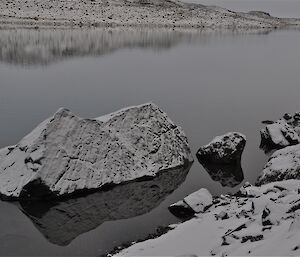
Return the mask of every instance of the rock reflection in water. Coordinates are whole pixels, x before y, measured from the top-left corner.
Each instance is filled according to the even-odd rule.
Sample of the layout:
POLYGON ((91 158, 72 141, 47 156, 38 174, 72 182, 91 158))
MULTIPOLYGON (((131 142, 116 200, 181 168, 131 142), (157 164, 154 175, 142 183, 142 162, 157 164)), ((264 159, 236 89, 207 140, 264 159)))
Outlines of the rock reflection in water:
POLYGON ((176 169, 172 169, 159 173, 157 177, 141 181, 137 181, 112 187, 112 188, 106 191, 101 191, 82 197, 69 199, 65 201, 47 202, 21 202, 22 211, 29 217, 38 229, 51 243, 63 246, 71 243, 71 241, 81 234, 87 232, 96 228, 106 221, 132 218, 146 213, 155 208, 184 181, 191 165, 188 166, 176 169))
MULTIPOLYGON (((62 29, 58 30, 50 29, 42 29, 32 30, 26 29, 0 30, 0 61, 6 63, 17 65, 45 65, 64 60, 72 57, 95 56, 101 56, 123 48, 147 48, 155 50, 168 49, 180 43, 189 43, 194 42, 207 44, 213 37, 220 36, 232 36, 232 34, 242 35, 243 33, 237 33, 233 31, 225 31, 216 33, 215 31, 205 31, 181 29, 149 29, 117 28, 99 28, 86 30, 76 29, 62 29)), ((269 33, 269 30, 256 30, 244 32, 245 33, 269 33)))
POLYGON ((214 181, 218 181, 223 187, 234 187, 238 185, 243 181, 244 177, 244 176, 240 161, 235 164, 229 165, 217 164, 213 164, 201 163, 210 176, 214 181))

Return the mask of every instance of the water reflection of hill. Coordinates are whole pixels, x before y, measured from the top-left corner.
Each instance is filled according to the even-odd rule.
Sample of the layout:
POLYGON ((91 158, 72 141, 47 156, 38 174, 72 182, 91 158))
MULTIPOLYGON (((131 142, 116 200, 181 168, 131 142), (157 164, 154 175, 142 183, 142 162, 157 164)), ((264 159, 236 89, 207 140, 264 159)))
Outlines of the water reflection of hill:
POLYGON ((22 210, 32 221, 38 229, 51 243, 59 245, 68 245, 74 239, 81 234, 87 232, 96 228, 106 221, 132 218, 149 212, 156 207, 184 181, 188 172, 190 167, 169 170, 162 172, 155 178, 143 181, 138 181, 117 186, 105 191, 101 191, 88 195, 84 197, 69 199, 65 201, 48 203, 44 202, 21 202, 22 210))
POLYGON ((235 31, 221 31, 223 32, 176 29, 135 29, 129 28, 125 29, 119 28, 101 28, 97 29, 83 30, 78 29, 70 30, 52 30, 48 29, 40 30, 18 29, 12 30, 0 30, 0 61, 16 65, 44 65, 70 58, 70 57, 99 56, 111 53, 117 49, 128 48, 147 48, 155 50, 161 50, 168 49, 180 43, 190 43, 194 42, 201 43, 206 43, 210 41, 212 37, 230 35, 234 34, 237 35, 252 33, 268 33, 268 31, 244 31, 243 33, 235 31))

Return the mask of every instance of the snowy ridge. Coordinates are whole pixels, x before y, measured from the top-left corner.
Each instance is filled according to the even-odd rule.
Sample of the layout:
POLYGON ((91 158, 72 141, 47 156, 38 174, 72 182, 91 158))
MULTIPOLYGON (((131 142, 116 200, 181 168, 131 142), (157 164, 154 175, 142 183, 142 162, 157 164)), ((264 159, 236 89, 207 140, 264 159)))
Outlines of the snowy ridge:
POLYGON ((89 1, 73 0, 55 0, 51 1, 39 0, 18 0, 16 1, 0 1, 0 27, 60 27, 100 27, 123 26, 163 27, 212 28, 229 28, 233 29, 240 28, 246 29, 253 28, 274 28, 300 24, 299 19, 286 19, 276 18, 271 16, 258 14, 257 12, 247 13, 242 13, 230 11, 223 8, 215 7, 209 7, 198 4, 189 4, 178 1, 162 0, 102 0, 89 1))

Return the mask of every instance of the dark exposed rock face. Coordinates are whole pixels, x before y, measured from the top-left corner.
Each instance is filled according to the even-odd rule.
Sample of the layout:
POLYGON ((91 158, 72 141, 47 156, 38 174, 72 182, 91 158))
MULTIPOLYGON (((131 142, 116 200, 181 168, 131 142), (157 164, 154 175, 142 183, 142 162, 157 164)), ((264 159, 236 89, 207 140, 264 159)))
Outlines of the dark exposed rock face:
POLYGON ((104 190, 82 197, 71 199, 64 201, 21 201, 22 211, 30 218, 37 228, 51 243, 59 245, 68 245, 73 240, 81 234, 87 232, 96 228, 106 221, 126 219, 147 213, 156 207, 184 181, 189 170, 190 166, 169 170, 159 173, 156 177, 149 180, 129 182, 130 183, 114 186, 108 190, 104 190))
POLYGON ((112 114, 93 119, 84 119, 77 116, 65 109, 61 109, 51 118, 45 121, 16 145, 0 150, 0 194, 7 198, 18 198, 19 196, 27 198, 36 198, 68 196, 81 191, 95 190, 107 185, 121 183, 143 177, 152 177, 162 170, 179 167, 192 160, 192 158, 186 137, 182 129, 174 124, 164 112, 155 105, 150 103, 124 109, 112 114))
POLYGON ((260 148, 264 150, 267 153, 276 150, 281 149, 288 146, 295 145, 300 143, 300 136, 299 138, 300 130, 300 112, 296 112, 295 114, 286 114, 280 119, 273 123, 268 125, 260 131, 261 137, 261 141, 260 148))
POLYGON ((196 155, 200 163, 226 164, 235 164, 240 162, 241 156, 246 143, 246 137, 240 133, 236 132, 231 132, 224 135, 216 137, 208 144, 204 146, 200 147, 196 155))

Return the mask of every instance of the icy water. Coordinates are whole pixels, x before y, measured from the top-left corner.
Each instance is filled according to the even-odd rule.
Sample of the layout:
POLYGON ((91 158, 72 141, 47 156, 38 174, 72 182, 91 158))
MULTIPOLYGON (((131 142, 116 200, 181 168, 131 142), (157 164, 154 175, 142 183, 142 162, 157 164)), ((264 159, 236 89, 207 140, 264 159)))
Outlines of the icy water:
MULTIPOLYGON (((286 112, 299 111, 300 53, 300 30, 255 31, 240 33, 235 31, 213 32, 158 30, 128 30, 108 29, 106 30, 77 31, 26 30, 0 31, 0 147, 16 143, 40 122, 54 113, 59 107, 64 106, 83 117, 97 117, 126 106, 152 101, 166 111, 173 120, 185 129, 194 155, 199 146, 207 143, 215 136, 231 131, 238 131, 247 135, 247 145, 243 155, 242 164, 246 181, 254 182, 266 161, 266 156, 259 149, 261 121, 267 119, 276 119, 286 112)), ((163 174, 154 180, 137 182, 88 196, 59 203, 34 206, 0 201, 0 256, 98 256, 125 242, 143 238, 158 227, 179 221, 167 211, 167 206, 201 187, 206 187, 214 194, 233 192, 240 186, 231 188, 211 179, 209 175, 196 160, 190 170, 176 170, 163 174)))

